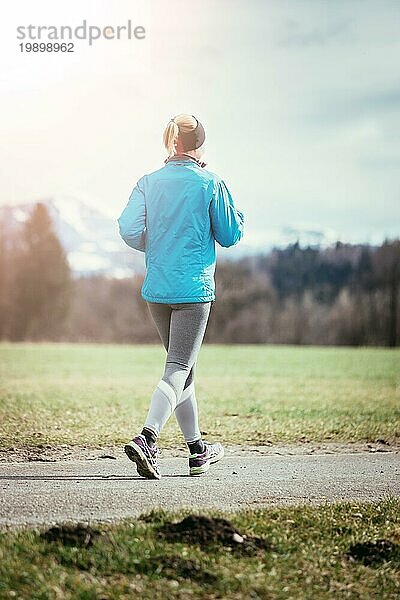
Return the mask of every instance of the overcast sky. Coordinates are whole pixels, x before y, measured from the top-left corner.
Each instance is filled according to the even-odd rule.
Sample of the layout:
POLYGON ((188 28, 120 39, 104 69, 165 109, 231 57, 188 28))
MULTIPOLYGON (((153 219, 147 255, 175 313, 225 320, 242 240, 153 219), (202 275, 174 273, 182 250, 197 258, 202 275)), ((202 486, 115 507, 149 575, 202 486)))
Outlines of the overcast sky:
POLYGON ((267 243, 279 238, 283 228, 321 229, 334 239, 377 242, 400 234, 400 6, 399 0, 314 0, 204 0, 195 3, 184 0, 92 0, 14 0, 3 14, 1 25, 1 173, 0 204, 26 202, 70 193, 117 218, 139 176, 160 168, 166 155, 162 145, 162 130, 171 117, 184 111, 197 116, 205 124, 208 168, 222 176, 245 215, 247 243, 267 243), (75 43, 75 54, 20 53, 15 27, 30 25, 81 25, 84 19, 91 25, 124 25, 129 20, 146 28, 146 40, 101 40, 89 47, 84 41, 75 43))

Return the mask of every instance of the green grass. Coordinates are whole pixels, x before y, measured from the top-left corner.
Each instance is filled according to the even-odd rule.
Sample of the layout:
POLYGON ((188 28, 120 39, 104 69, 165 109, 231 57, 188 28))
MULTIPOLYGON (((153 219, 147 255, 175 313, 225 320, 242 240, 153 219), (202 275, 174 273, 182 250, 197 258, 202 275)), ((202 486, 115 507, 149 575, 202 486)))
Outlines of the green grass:
POLYGON ((208 548, 181 542, 168 543, 156 536, 156 529, 161 523, 186 516, 188 510, 177 513, 157 512, 150 523, 139 520, 125 520, 117 524, 105 524, 97 526, 102 533, 91 547, 68 546, 60 542, 49 542, 40 537, 41 528, 0 532, 0 599, 16 597, 29 600, 60 599, 109 599, 122 600, 135 597, 152 600, 197 598, 202 599, 221 598, 234 600, 263 599, 347 599, 398 598, 400 593, 400 553, 395 551, 384 560, 367 565, 350 559, 347 553, 352 544, 383 539, 395 545, 400 543, 400 501, 390 498, 376 504, 350 503, 308 507, 273 508, 241 512, 234 515, 212 514, 230 519, 239 532, 264 537, 273 547, 251 557, 238 555, 228 547, 214 544, 208 548))
MULTIPOLYGON (((199 406, 201 428, 210 439, 216 437, 226 443, 286 443, 309 440, 342 442, 371 441, 382 438, 392 443, 400 441, 400 354, 398 350, 363 348, 298 347, 258 345, 205 345, 199 353, 196 372, 196 390, 199 406)), ((0 347, 0 446, 4 448, 24 446, 75 444, 87 446, 121 444, 141 427, 153 389, 162 375, 166 354, 161 345, 14 344, 2 343, 0 347)), ((175 420, 171 417, 162 435, 161 444, 167 446, 181 444, 183 440, 175 420)))

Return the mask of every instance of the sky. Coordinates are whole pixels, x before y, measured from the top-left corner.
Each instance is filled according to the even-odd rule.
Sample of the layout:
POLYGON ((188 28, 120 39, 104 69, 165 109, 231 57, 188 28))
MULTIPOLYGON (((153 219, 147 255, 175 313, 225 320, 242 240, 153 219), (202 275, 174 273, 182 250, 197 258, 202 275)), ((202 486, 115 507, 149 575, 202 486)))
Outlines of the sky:
POLYGON ((9 4, 0 24, 1 53, 0 72, 1 168, 0 204, 17 204, 65 195, 74 196, 117 219, 139 177, 161 167, 167 154, 162 144, 162 131, 171 117, 183 112, 196 115, 206 128, 206 167, 224 178, 237 206, 245 212, 245 241, 250 245, 272 244, 284 235, 297 235, 298 230, 321 231, 332 241, 377 243, 400 235, 400 2, 396 0, 204 0, 195 3, 182 0, 34 0, 16 0, 9 4), (130 18, 133 26, 145 27, 145 39, 117 40, 75 41, 75 53, 27 53, 20 50, 16 27, 30 25, 81 25, 83 21, 99 27, 125 25, 130 18))

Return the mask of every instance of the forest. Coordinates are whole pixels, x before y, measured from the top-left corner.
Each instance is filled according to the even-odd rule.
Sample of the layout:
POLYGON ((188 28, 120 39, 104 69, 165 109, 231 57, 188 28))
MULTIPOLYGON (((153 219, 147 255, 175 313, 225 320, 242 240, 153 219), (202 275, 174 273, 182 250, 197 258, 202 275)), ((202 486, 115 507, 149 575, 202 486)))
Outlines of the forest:
MULTIPOLYGON (((337 243, 327 248, 301 247, 299 243, 237 260, 218 261, 215 274, 217 300, 213 303, 204 342, 213 343, 338 345, 355 346, 370 345, 396 347, 399 342, 400 239, 386 240, 379 246, 337 243)), ((11 235, 0 222, 0 339, 4 341, 39 341, 141 343, 156 343, 160 340, 145 303, 140 294, 143 276, 134 275, 124 279, 96 276, 75 277, 69 266, 66 253, 57 237, 45 205, 38 203, 27 221, 11 235)))

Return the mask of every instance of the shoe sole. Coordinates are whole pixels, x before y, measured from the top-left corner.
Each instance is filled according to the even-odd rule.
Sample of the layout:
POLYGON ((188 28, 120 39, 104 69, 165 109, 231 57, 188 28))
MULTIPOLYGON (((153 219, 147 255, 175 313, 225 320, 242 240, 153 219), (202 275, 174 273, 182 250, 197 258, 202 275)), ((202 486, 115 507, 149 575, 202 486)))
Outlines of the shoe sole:
POLYGON ((196 476, 201 475, 209 470, 211 462, 209 461, 198 467, 191 467, 190 470, 190 476, 196 476))
POLYGON ((129 459, 136 464, 138 473, 141 476, 148 479, 160 479, 161 475, 155 471, 153 467, 148 460, 139 445, 134 442, 130 442, 124 446, 124 450, 129 459))
POLYGON ((200 475, 207 472, 209 469, 211 464, 213 464, 217 462, 223 458, 224 454, 224 448, 222 447, 221 451, 214 457, 208 461, 203 465, 199 467, 191 467, 190 470, 190 474, 191 476, 195 476, 200 475))

